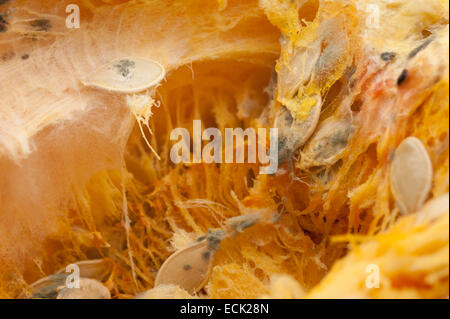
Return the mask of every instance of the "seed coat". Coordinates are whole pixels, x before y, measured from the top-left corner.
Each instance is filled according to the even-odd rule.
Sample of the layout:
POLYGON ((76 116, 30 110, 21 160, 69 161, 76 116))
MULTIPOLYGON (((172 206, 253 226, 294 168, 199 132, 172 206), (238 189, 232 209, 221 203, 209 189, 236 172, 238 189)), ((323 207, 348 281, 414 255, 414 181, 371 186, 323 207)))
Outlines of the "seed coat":
POLYGON ((160 269, 155 280, 155 287, 161 285, 176 285, 192 294, 198 291, 205 285, 210 273, 212 264, 212 257, 214 250, 209 249, 207 239, 200 242, 196 242, 193 244, 172 254, 163 264, 160 269), (208 259, 204 257, 208 255, 208 259), (188 265, 191 267, 184 267, 188 265))
POLYGON ((165 75, 165 69, 161 64, 153 60, 138 58, 126 58, 118 60, 112 61, 102 66, 89 75, 86 79, 82 80, 82 83, 86 86, 113 92, 131 94, 141 92, 154 86, 161 82, 165 75))
POLYGON ((401 142, 394 154, 394 158, 391 165, 390 174, 390 182, 391 190, 402 214, 412 213, 415 212, 422 207, 429 194, 432 184, 433 170, 430 158, 425 148, 420 140, 414 137, 409 137, 401 142))

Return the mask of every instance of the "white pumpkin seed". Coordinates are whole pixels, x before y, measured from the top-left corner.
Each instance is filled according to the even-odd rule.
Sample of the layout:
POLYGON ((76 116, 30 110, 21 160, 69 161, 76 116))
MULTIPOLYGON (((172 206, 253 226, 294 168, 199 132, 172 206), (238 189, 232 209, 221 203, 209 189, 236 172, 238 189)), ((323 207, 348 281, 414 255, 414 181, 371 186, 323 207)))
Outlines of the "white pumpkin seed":
POLYGON ((95 88, 120 93, 126 93, 128 94, 141 92, 156 85, 161 82, 165 75, 165 68, 159 63, 152 60, 140 58, 125 58, 113 61, 104 65, 95 71, 82 81, 84 85, 95 88))
POLYGON ((201 289, 206 284, 211 270, 212 262, 212 258, 215 251, 209 244, 207 239, 203 239, 203 240, 188 246, 171 255, 164 263, 160 269, 155 280, 155 287, 161 285, 176 285, 188 292, 189 294, 193 294, 201 289))
POLYGON ((393 195, 401 212, 404 214, 415 212, 421 208, 427 198, 432 185, 433 172, 431 160, 425 148, 420 140, 414 137, 408 137, 399 145, 394 154, 394 158, 391 165, 390 174, 390 184, 393 195))
POLYGON ((79 283, 79 288, 69 288, 65 287, 60 290, 58 294, 57 299, 112 299, 109 290, 102 284, 98 281, 94 279, 80 278, 79 283))

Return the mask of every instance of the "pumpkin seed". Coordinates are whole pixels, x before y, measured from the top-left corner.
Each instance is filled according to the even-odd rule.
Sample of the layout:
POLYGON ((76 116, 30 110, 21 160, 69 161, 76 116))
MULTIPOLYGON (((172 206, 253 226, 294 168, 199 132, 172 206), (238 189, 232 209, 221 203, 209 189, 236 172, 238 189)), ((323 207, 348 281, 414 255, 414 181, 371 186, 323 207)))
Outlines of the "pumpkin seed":
POLYGON ((30 286, 30 292, 25 292, 19 295, 18 298, 21 299, 31 298, 36 299, 55 299, 58 294, 58 288, 65 285, 66 279, 68 274, 59 274, 55 274, 41 279, 35 282, 30 286))
POLYGON ((156 87, 162 81, 165 76, 165 68, 159 63, 153 60, 138 58, 125 58, 113 61, 101 67, 88 76, 82 83, 86 86, 113 92, 127 94, 127 104, 131 109, 138 123, 143 138, 148 146, 158 159, 160 158, 156 151, 147 139, 143 130, 143 126, 147 127, 151 133, 151 130, 148 121, 152 114, 151 110, 152 106, 157 104, 151 96, 155 92, 146 92, 142 94, 134 95, 130 95, 156 87))
POLYGON ((58 294, 57 299, 112 299, 109 291, 103 284, 98 281, 94 279, 80 278, 79 283, 79 288, 69 288, 65 287, 60 290, 58 294))
POLYGON ((126 58, 113 61, 102 66, 91 74, 81 82, 86 86, 119 93, 138 93, 154 86, 161 82, 165 75, 165 69, 161 64, 155 61, 141 58, 126 58))
POLYGON ((198 291, 206 284, 211 270, 212 262, 212 257, 215 252, 215 249, 211 247, 208 239, 201 240, 203 241, 193 243, 185 248, 180 250, 169 257, 161 267, 155 280, 155 286, 164 285, 175 285, 192 294, 198 291))
POLYGON ((352 123, 352 119, 351 115, 348 115, 343 118, 330 117, 321 123, 312 137, 305 146, 301 154, 300 169, 306 169, 316 166, 331 166, 339 160, 346 147, 353 130, 352 123))
MULTIPOLYGON (((17 298, 22 299, 29 297, 43 299, 53 299, 57 297, 58 293, 58 289, 65 286, 67 277, 67 276, 71 274, 66 272, 66 267, 54 274, 39 280, 30 285, 30 290, 28 293, 24 292, 17 298)), ((89 260, 73 263, 79 267, 79 272, 80 278, 86 278, 90 279, 103 280, 111 273, 113 266, 113 262, 108 259, 97 259, 95 260, 89 260)))
POLYGON ((311 108, 310 112, 306 119, 294 119, 290 112, 286 107, 282 107, 277 114, 273 125, 278 128, 279 140, 279 163, 282 163, 291 158, 298 149, 306 143, 306 142, 311 136, 315 130, 319 120, 322 107, 322 100, 320 95, 317 95, 312 98, 317 102, 311 108))
MULTIPOLYGON (((96 259, 94 260, 87 260, 78 262, 73 264, 78 266, 80 271, 80 277, 100 280, 104 280, 112 271, 113 267, 113 262, 109 259, 96 259)), ((62 269, 57 273, 66 273, 66 269, 62 269)))
POLYGON ((394 154, 394 158, 391 165, 390 174, 390 182, 391 190, 399 208, 401 213, 405 214, 415 212, 421 208, 427 198, 432 185, 433 170, 430 158, 426 150, 421 141, 414 137, 408 137, 399 145, 394 154))
POLYGON ((256 224, 259 220, 259 215, 255 214, 250 214, 229 219, 224 229, 219 229, 214 231, 210 231, 204 236, 199 237, 195 242, 180 250, 171 255, 162 265, 155 279, 155 288, 165 285, 171 285, 176 286, 190 294, 193 294, 200 290, 206 283, 210 274, 214 255, 218 250, 223 239, 233 236, 256 224))

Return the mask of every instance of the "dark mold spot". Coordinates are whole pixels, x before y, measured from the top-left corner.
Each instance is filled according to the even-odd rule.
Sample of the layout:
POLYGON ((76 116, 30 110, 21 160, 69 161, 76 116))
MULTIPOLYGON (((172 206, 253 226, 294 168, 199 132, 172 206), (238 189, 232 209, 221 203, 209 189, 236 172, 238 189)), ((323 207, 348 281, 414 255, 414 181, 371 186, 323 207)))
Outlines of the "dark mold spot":
POLYGON ((408 70, 406 69, 404 69, 400 75, 397 80, 397 84, 398 86, 402 85, 402 84, 406 79, 408 75, 408 70))
POLYGON ((65 283, 67 276, 66 274, 56 274, 49 276, 48 284, 45 286, 35 291, 31 291, 33 299, 34 298, 41 299, 56 299, 56 298, 58 294, 58 287, 62 286, 65 283))
POLYGON ((259 219, 258 215, 250 214, 252 215, 240 216, 231 219, 231 226, 238 232, 242 232, 247 228, 251 227, 257 223, 259 219))
POLYGON ((185 264, 183 267, 184 270, 188 271, 192 269, 192 266, 189 264, 185 264))
POLYGON ((32 21, 31 20, 30 25, 37 31, 43 31, 45 32, 52 28, 50 20, 46 19, 37 19, 32 21))
POLYGON ((0 14, 0 33, 8 31, 7 30, 7 26, 6 26, 8 23, 4 17, 3 14, 0 14))
POLYGON ((279 137, 278 148, 278 158, 279 164, 283 163, 292 157, 295 151, 293 143, 288 138, 288 137, 282 135, 279 137))
POLYGON ((434 39, 427 39, 424 43, 419 46, 411 51, 408 56, 408 59, 411 59, 415 57, 418 53, 426 48, 433 40, 434 39))
POLYGON ((247 219, 249 220, 244 220, 239 223, 236 227, 236 230, 239 232, 241 232, 247 228, 248 228, 256 224, 257 220, 253 219, 247 219))
POLYGON ((114 66, 117 70, 118 73, 124 77, 129 77, 131 73, 131 70, 135 68, 135 63, 134 61, 126 60, 121 60, 115 65, 114 66))
POLYGON ((25 54, 21 56, 22 61, 23 60, 26 60, 30 57, 29 54, 25 54))
POLYGON ((219 248, 221 240, 222 239, 215 236, 210 236, 208 239, 208 247, 213 250, 217 250, 219 248))
POLYGON ((288 126, 292 126, 294 119, 290 111, 286 109, 288 111, 285 114, 285 121, 288 126))
POLYGON ((333 136, 331 138, 331 143, 334 147, 338 147, 341 148, 346 146, 348 142, 349 132, 350 134, 349 130, 345 130, 347 131, 342 131, 338 132, 333 136))
POLYGON ((0 0, 0 5, 6 4, 6 3, 10 1, 11 0, 0 0))
POLYGON ((205 251, 202 255, 202 256, 205 260, 209 260, 211 256, 211 252, 209 251, 205 251))
POLYGON ((380 56, 383 61, 388 62, 390 61, 396 57, 396 53, 394 52, 383 52, 380 56))
POLYGON ((197 242, 200 242, 206 239, 207 236, 202 236, 198 238, 197 237, 197 242))
POLYGON ((216 230, 218 231, 210 232, 209 232, 207 236, 208 244, 208 249, 213 250, 211 251, 216 251, 219 249, 220 245, 221 242, 225 235, 224 231, 220 230, 216 230))

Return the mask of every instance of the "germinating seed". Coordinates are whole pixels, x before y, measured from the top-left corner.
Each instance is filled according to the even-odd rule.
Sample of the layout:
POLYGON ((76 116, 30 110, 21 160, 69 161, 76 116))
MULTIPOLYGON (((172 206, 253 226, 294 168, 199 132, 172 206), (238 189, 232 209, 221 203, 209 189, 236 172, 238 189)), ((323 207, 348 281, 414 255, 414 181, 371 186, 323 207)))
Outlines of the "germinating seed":
POLYGON ((120 93, 128 93, 128 94, 141 92, 158 84, 161 82, 165 75, 165 69, 161 64, 153 60, 138 58, 125 58, 113 61, 101 67, 88 76, 82 83, 87 86, 109 91, 120 93))
POLYGON ((415 212, 421 208, 427 198, 432 185, 433 171, 431 161, 427 152, 421 141, 414 137, 408 137, 399 145, 394 154, 394 158, 391 165, 390 174, 390 182, 391 190, 399 208, 403 214, 415 212))
POLYGON ((203 241, 197 242, 175 253, 168 258, 161 267, 155 280, 155 286, 164 285, 175 285, 185 290, 192 295, 203 287, 208 279, 211 270, 213 250, 209 248, 208 241, 209 240, 205 239, 203 241))
POLYGON ((94 279, 80 278, 79 283, 79 288, 73 287, 75 288, 69 288, 65 287, 60 290, 58 294, 57 299, 112 299, 109 291, 103 284, 98 281, 94 279))

